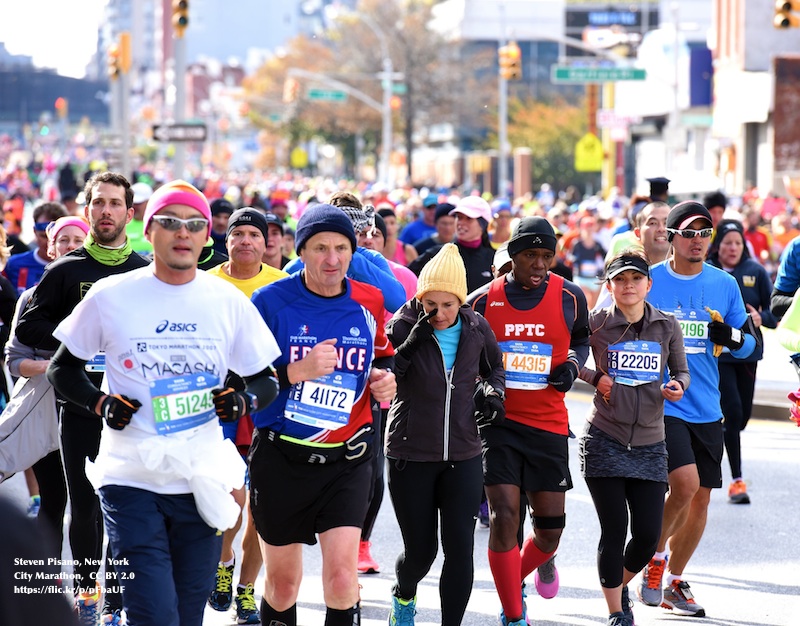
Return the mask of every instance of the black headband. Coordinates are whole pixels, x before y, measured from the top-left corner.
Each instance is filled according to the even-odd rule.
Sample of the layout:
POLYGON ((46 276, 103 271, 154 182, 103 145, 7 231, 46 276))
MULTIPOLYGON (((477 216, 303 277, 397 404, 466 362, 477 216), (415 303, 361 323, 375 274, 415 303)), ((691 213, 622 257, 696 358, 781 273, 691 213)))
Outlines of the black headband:
POLYGON ((607 269, 606 274, 606 280, 610 280, 622 272, 630 270, 636 271, 649 278, 649 267, 647 262, 639 256, 631 255, 622 255, 612 260, 607 269))

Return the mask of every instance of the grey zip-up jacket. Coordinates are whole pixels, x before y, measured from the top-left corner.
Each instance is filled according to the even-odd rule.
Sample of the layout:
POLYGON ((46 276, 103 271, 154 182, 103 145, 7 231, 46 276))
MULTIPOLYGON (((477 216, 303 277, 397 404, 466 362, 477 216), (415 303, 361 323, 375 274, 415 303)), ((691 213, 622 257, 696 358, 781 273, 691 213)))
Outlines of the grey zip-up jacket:
MULTIPOLYGON (((640 334, 636 333, 633 326, 613 304, 606 308, 589 312, 589 322, 591 334, 590 343, 597 370, 583 367, 579 378, 593 385, 598 370, 608 374, 608 345, 637 340, 659 342, 661 349, 661 363, 667 366, 670 378, 678 381, 687 390, 690 378, 680 326, 674 316, 659 310, 645 301, 644 323, 640 334)), ((595 393, 593 405, 587 420, 598 428, 624 445, 631 447, 650 445, 663 441, 665 437, 663 408, 664 400, 661 391, 662 379, 636 386, 631 386, 614 382, 607 402, 599 392, 595 393)))
MULTIPOLYGON (((387 457, 415 461, 462 461, 481 455, 481 443, 474 415, 473 395, 478 377, 488 381, 502 398, 505 392, 505 374, 502 363, 502 355, 494 334, 486 320, 467 306, 462 306, 458 313, 462 323, 458 347, 454 364, 449 373, 445 371, 444 357, 436 339, 432 337, 408 360, 398 353, 395 357, 395 373, 397 377, 397 392, 388 413, 385 452, 387 457)), ((422 308, 418 300, 412 299, 397 312, 387 326, 387 336, 395 347, 403 343, 417 321, 422 308)))

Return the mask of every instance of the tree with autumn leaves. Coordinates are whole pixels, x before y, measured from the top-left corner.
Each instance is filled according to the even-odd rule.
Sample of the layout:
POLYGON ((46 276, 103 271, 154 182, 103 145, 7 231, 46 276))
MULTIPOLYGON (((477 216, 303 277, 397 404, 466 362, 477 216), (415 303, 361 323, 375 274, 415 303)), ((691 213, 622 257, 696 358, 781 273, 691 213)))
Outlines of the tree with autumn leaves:
MULTIPOLYGON (((497 85, 494 54, 476 54, 460 42, 449 40, 429 26, 434 18, 435 0, 362 0, 355 14, 346 14, 330 20, 324 36, 309 38, 301 36, 289 41, 285 51, 269 60, 244 80, 248 117, 260 130, 262 151, 258 166, 268 169, 283 164, 291 147, 313 138, 338 145, 351 165, 355 163, 357 140, 362 140, 364 151, 377 164, 381 135, 381 113, 351 96, 344 102, 311 101, 305 96, 309 87, 332 88, 328 82, 293 76, 291 68, 305 70, 344 83, 381 103, 383 86, 377 76, 382 69, 381 47, 376 30, 386 34, 385 43, 392 58, 394 71, 402 74, 399 108, 392 113, 396 148, 403 146, 408 173, 413 163, 414 135, 436 124, 452 123, 460 135, 476 139, 483 135, 483 148, 496 147, 496 136, 491 133, 496 127, 497 85), (359 13, 369 15, 369 20, 359 19, 359 13)), ((575 144, 586 130, 585 115, 576 103, 556 102, 550 104, 512 98, 509 109, 509 139, 512 147, 529 146, 534 152, 532 177, 534 184, 544 182, 558 185, 582 182, 572 167, 575 144)))

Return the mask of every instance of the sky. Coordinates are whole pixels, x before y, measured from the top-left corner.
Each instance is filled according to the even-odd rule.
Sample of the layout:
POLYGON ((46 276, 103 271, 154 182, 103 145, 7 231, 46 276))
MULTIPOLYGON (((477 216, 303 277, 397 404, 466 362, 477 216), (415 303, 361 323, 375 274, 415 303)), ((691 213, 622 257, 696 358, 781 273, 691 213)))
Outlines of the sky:
POLYGON ((85 68, 97 46, 97 27, 101 19, 105 0, 82 0, 78 2, 67 0, 23 0, 6 3, 0 23, 0 38, 9 53, 32 56, 34 65, 41 67, 55 68, 59 74, 80 78, 84 76, 85 68))

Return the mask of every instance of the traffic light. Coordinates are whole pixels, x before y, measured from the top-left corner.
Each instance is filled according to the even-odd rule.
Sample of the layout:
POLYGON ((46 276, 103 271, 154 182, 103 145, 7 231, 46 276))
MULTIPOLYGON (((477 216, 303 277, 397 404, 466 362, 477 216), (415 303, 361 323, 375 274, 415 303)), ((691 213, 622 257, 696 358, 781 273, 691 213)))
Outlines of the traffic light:
POLYGON ((297 79, 290 77, 285 79, 282 98, 284 103, 289 104, 294 102, 297 98, 299 94, 300 85, 297 79))
POLYGON ((173 0, 172 7, 172 21, 175 34, 177 38, 182 38, 185 30, 188 26, 189 22, 189 0, 173 0))
POLYGON ((800 12, 800 0, 776 0, 775 9, 774 26, 779 29, 796 28, 800 27, 800 17, 792 12, 800 12))
POLYGON ((118 46, 119 54, 119 65, 121 72, 126 74, 130 71, 131 65, 131 36, 130 32, 125 31, 120 33, 118 46))
POLYGON ((57 113, 58 118, 63 119, 67 118, 68 112, 68 103, 67 99, 62 97, 58 97, 55 102, 54 106, 57 113))
POLYGON ((108 76, 111 81, 115 81, 119 78, 121 73, 120 54, 120 50, 118 44, 111 44, 108 49, 108 55, 107 62, 108 76))
POLYGON ((522 78, 521 63, 521 51, 517 43, 512 41, 505 45, 500 47, 498 51, 499 59, 500 75, 507 80, 519 80, 522 78))

